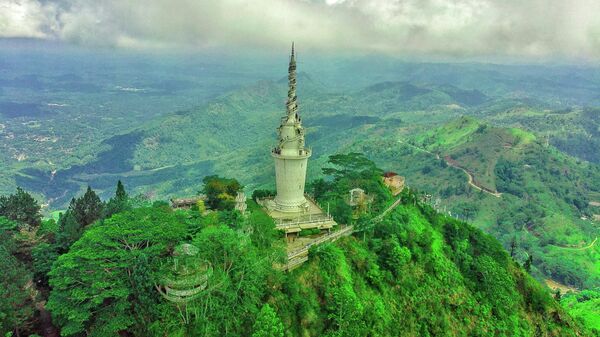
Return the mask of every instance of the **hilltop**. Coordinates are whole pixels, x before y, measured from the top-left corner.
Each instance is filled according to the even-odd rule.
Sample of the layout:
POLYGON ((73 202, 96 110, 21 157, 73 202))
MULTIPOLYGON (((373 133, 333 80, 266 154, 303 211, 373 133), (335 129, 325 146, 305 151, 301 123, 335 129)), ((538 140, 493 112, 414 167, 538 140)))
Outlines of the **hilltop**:
MULTIPOLYGON (((182 335, 215 335, 238 336, 249 334, 279 336, 329 335, 362 336, 367 334, 393 336, 417 335, 422 336, 506 335, 519 336, 586 336, 590 333, 564 311, 547 290, 514 261, 494 238, 463 222, 438 213, 408 189, 401 193, 399 206, 381 218, 379 212, 395 201, 383 185, 379 169, 362 155, 355 153, 332 158, 325 173, 332 176, 308 186, 319 202, 330 202, 335 219, 350 219, 357 215, 355 236, 311 248, 308 262, 288 274, 273 268, 283 256, 283 238, 276 232, 274 223, 255 202, 249 199, 246 217, 222 205, 206 213, 199 205, 189 210, 173 210, 164 203, 129 197, 120 183, 113 198, 104 205, 90 188, 83 197, 77 198, 59 222, 31 220, 2 222, 0 252, 10 271, 22 276, 17 279, 0 279, 14 290, 30 289, 32 283, 44 290, 29 295, 21 291, 7 293, 9 301, 0 302, 1 308, 20 308, 14 315, 0 321, 3 334, 16 326, 21 332, 60 331, 65 337, 82 333, 100 336, 127 334, 135 336, 182 335), (197 278, 196 267, 204 264, 207 280, 199 294, 182 303, 167 302, 156 289, 167 280, 178 275, 172 263, 185 265, 183 276, 197 278), (374 201, 368 210, 352 209, 343 202, 349 185, 362 186, 374 201), (197 252, 182 256, 178 247, 183 243, 197 247, 197 252), (47 322, 48 311, 56 328, 47 322), (34 312, 43 312, 38 320, 34 312)), ((179 280, 179 288, 197 284, 187 278, 179 280)), ((33 199, 20 197, 27 205, 36 203, 33 199)))

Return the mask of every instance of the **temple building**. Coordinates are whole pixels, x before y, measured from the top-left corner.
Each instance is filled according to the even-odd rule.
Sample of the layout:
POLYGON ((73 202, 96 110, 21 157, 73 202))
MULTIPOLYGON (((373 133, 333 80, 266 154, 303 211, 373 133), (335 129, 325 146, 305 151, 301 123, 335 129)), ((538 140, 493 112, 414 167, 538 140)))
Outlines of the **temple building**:
POLYGON ((277 194, 274 200, 275 204, 275 209, 280 212, 298 213, 306 210, 309 206, 304 194, 305 181, 308 159, 311 155, 311 150, 305 147, 305 141, 304 137, 305 133, 298 111, 296 91, 296 64, 293 45, 288 72, 289 87, 286 108, 286 115, 281 118, 281 123, 277 130, 278 136, 278 144, 272 149, 271 154, 275 162, 275 167, 277 194))
POLYGON ((271 151, 275 166, 276 188, 276 194, 274 198, 264 199, 260 202, 275 221, 278 228, 288 233, 298 232, 303 229, 310 229, 314 228, 325 229, 331 228, 335 223, 332 218, 321 209, 315 202, 305 195, 305 185, 308 160, 312 153, 310 148, 305 146, 305 132, 300 115, 296 92, 296 59, 293 43, 288 70, 288 92, 286 106, 286 114, 280 119, 280 125, 277 129, 277 143, 271 151))

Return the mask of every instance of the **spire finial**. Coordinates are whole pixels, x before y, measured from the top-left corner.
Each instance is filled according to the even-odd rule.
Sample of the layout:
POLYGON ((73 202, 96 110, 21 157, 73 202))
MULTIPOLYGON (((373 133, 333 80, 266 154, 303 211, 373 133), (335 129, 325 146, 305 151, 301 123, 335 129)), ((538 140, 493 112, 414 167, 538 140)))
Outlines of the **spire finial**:
POLYGON ((297 112, 298 108, 296 100, 297 100, 296 93, 296 62, 295 57, 294 42, 292 42, 292 47, 289 65, 288 72, 289 87, 288 92, 288 99, 286 104, 287 110, 287 116, 297 116, 297 112))

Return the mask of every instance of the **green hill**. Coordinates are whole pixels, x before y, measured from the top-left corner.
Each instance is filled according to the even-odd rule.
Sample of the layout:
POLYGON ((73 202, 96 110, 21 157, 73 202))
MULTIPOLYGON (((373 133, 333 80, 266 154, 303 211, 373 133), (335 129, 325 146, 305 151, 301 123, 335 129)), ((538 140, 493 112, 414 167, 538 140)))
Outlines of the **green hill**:
POLYGON ((547 142, 564 152, 578 158, 598 164, 600 160, 600 120, 598 116, 600 112, 597 108, 584 108, 578 107, 559 109, 550 109, 541 104, 515 104, 501 109, 480 112, 476 116, 483 117, 497 125, 516 127, 537 133, 547 142))
POLYGON ((336 244, 320 247, 311 252, 311 259, 307 264, 290 275, 281 291, 273 295, 272 303, 277 307, 285 325, 295 335, 321 335, 327 333, 346 336, 380 335, 385 336, 482 336, 496 335, 517 336, 565 336, 578 334, 576 325, 543 288, 511 260, 497 241, 470 226, 439 216, 424 208, 405 205, 392 213, 388 219, 374 230, 373 236, 366 240, 348 238, 336 244))
MULTIPOLYGON (((283 237, 275 231, 273 222, 251 199, 246 217, 227 209, 216 209, 208 213, 198 210, 173 210, 163 202, 150 203, 138 198, 130 198, 120 184, 108 204, 103 205, 91 190, 75 201, 68 214, 56 223, 50 220, 39 223, 3 220, 0 232, 0 262, 9 277, 0 277, 0 289, 14 290, 3 293, 0 310, 15 314, 0 316, 0 333, 5 334, 16 329, 22 333, 60 332, 63 336, 89 335, 94 336, 244 336, 251 335, 289 336, 593 336, 557 303, 551 294, 510 257, 496 239, 465 223, 439 213, 421 200, 421 196, 407 189, 399 196, 400 204, 380 219, 381 210, 394 202, 380 178, 381 170, 359 154, 350 154, 330 160, 327 179, 310 185, 319 201, 339 205, 331 208, 337 219, 350 219, 355 212, 349 207, 339 207, 350 186, 361 186, 372 196, 372 206, 360 214, 355 225, 356 235, 311 248, 308 261, 288 274, 273 268, 285 258, 283 237), (166 290, 166 284, 181 291, 186 301, 169 301, 159 293, 166 290), (110 216, 98 211, 104 208, 116 211, 110 216), (24 289, 31 289, 29 296, 25 296, 24 289)), ((12 196, 2 200, 2 211, 16 209, 36 203, 31 198, 12 196)), ((34 212, 39 206, 22 208, 22 212, 34 212)))
POLYGON ((399 142, 390 139, 387 143, 375 140, 355 146, 373 157, 380 165, 394 170, 406 176, 410 185, 432 194, 431 203, 437 207, 463 219, 467 219, 498 238, 508 251, 514 243, 514 254, 518 260, 524 261, 529 255, 533 255, 539 274, 578 288, 594 288, 600 284, 598 264, 599 247, 591 244, 598 235, 598 229, 590 219, 595 210, 588 205, 600 187, 600 169, 595 165, 578 161, 537 140, 535 136, 517 129, 507 129, 494 127, 470 118, 460 118, 441 127, 399 142), (469 173, 472 177, 472 185, 467 184, 469 173))
POLYGON ((477 185, 493 191, 497 189, 495 169, 500 159, 519 155, 531 142, 535 141, 535 136, 518 129, 508 129, 493 127, 469 118, 463 117, 431 131, 416 137, 411 142, 415 146, 440 155, 446 157, 458 166, 466 168, 473 176, 477 185))

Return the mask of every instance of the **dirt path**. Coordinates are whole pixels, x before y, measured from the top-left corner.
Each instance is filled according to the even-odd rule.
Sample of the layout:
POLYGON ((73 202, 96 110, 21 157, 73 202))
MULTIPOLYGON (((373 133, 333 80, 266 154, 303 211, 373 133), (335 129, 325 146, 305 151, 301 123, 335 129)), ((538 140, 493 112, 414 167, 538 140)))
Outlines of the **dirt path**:
POLYGON ((550 279, 545 279, 545 282, 548 287, 554 291, 558 289, 560 290, 562 294, 566 294, 568 292, 578 292, 579 290, 573 287, 566 285, 560 283, 554 280, 550 279))
POLYGON ((50 312, 47 311, 45 307, 45 302, 40 302, 35 304, 40 313, 40 318, 42 331, 44 337, 59 337, 60 335, 57 328, 53 325, 51 316, 50 312))
MULTIPOLYGON (((470 172, 453 161, 446 158, 442 159, 450 166, 462 170, 467 176, 469 185, 478 190, 499 198, 501 197, 502 193, 488 189, 482 186, 477 185, 473 176, 470 172)), ((435 156, 437 160, 442 160, 439 155, 430 151, 421 148, 409 143, 405 142, 399 139, 398 142, 404 144, 417 150, 435 156)))
POLYGON ((447 155, 444 159, 449 166, 462 170, 467 176, 468 178, 468 184, 474 188, 478 190, 499 198, 502 196, 502 193, 488 189, 488 188, 478 185, 476 183, 473 176, 469 171, 464 168, 460 166, 454 161, 450 159, 447 155))
POLYGON ((553 245, 554 246, 562 249, 571 250, 586 250, 592 248, 596 243, 598 239, 598 237, 596 237, 589 245, 581 247, 569 247, 565 246, 553 245))

